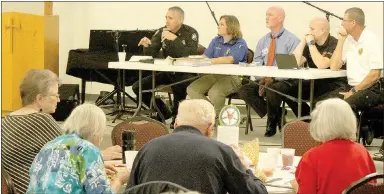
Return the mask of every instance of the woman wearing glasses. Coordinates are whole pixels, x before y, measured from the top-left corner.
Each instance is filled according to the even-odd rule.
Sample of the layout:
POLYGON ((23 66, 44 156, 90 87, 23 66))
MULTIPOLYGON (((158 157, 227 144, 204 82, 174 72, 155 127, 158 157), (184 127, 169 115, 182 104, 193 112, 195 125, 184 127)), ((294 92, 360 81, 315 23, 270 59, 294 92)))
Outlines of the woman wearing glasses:
POLYGON ((29 170, 33 160, 42 147, 48 142, 62 134, 61 129, 49 113, 54 113, 58 102, 60 101, 58 95, 58 76, 49 70, 29 70, 26 74, 19 88, 23 107, 7 115, 2 121, 2 164, 5 169, 10 175, 18 193, 25 193, 27 189, 29 181, 29 170))

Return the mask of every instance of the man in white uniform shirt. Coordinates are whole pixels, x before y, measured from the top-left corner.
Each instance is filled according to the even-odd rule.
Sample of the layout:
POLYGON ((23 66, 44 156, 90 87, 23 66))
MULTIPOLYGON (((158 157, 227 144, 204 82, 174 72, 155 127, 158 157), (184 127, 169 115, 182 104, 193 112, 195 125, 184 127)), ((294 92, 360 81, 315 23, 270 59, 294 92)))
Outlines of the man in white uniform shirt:
POLYGON ((339 70, 342 65, 346 63, 348 83, 347 87, 338 89, 330 93, 330 97, 342 97, 349 103, 354 110, 362 110, 379 105, 384 103, 384 84, 382 80, 383 61, 383 52, 378 38, 370 31, 365 26, 365 16, 363 11, 359 8, 351 8, 346 10, 342 24, 339 31, 338 39, 338 43, 331 59, 331 64, 330 66, 332 70, 339 70))

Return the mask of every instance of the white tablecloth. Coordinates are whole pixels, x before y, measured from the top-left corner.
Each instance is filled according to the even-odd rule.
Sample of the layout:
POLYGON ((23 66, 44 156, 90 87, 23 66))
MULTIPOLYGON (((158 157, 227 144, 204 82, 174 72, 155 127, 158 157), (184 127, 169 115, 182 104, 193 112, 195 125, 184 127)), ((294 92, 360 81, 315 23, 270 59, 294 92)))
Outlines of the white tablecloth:
POLYGON ((182 72, 191 73, 212 74, 235 75, 251 76, 272 77, 288 78, 305 79, 318 79, 329 78, 346 77, 346 70, 333 71, 329 69, 311 69, 289 70, 285 70, 279 69, 275 66, 271 67, 264 66, 248 67, 243 67, 238 65, 230 64, 226 64, 203 66, 197 67, 187 66, 183 66, 160 64, 152 64, 136 62, 109 62, 108 67, 114 69, 137 70, 162 71, 160 72, 182 72))

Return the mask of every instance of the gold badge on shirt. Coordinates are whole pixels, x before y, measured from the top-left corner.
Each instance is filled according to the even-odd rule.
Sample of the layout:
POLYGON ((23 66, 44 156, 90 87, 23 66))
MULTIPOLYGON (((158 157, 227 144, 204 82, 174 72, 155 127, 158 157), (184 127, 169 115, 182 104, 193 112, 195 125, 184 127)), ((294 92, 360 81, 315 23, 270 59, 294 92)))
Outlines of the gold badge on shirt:
POLYGON ((363 51, 363 48, 361 48, 358 50, 358 54, 361 55, 362 55, 363 51))

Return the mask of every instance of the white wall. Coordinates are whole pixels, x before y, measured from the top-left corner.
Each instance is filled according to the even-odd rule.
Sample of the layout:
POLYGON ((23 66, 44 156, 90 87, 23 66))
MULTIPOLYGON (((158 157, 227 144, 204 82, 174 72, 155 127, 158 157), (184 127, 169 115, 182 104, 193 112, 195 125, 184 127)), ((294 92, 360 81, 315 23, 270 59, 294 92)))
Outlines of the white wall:
MULTIPOLYGON (((200 38, 200 44, 207 46, 211 40, 217 33, 216 25, 205 2, 54 2, 53 9, 53 13, 60 16, 60 48, 59 52, 60 76, 64 83, 80 83, 80 79, 69 76, 65 74, 69 49, 84 48, 88 48, 89 40, 89 31, 92 29, 123 29, 127 30, 140 29, 155 29, 164 25, 167 8, 174 6, 179 6, 184 9, 186 15, 185 19, 185 23, 193 27, 199 32, 200 38)), ((309 21, 315 17, 325 17, 325 14, 301 2, 209 2, 210 6, 215 13, 217 18, 225 14, 229 14, 237 16, 241 24, 242 30, 249 47, 254 50, 259 39, 269 31, 265 26, 265 12, 267 8, 274 5, 278 5, 284 8, 286 13, 285 27, 290 31, 300 37, 308 30, 309 21)), ((383 43, 383 2, 313 2, 312 4, 329 11, 341 17, 346 9, 352 7, 360 7, 365 11, 366 17, 366 25, 370 29, 380 38, 380 42, 383 43)), ((87 93, 97 94, 102 90, 107 90, 111 91, 113 87, 109 85, 97 83, 87 83, 87 93)), ((342 21, 331 17, 331 33, 334 34, 342 21)), ((36 12, 41 8, 34 8, 36 12)))
POLYGON ((1 2, 2 10, 0 11, 5 12, 20 12, 34 14, 40 15, 44 15, 44 2, 1 2))

